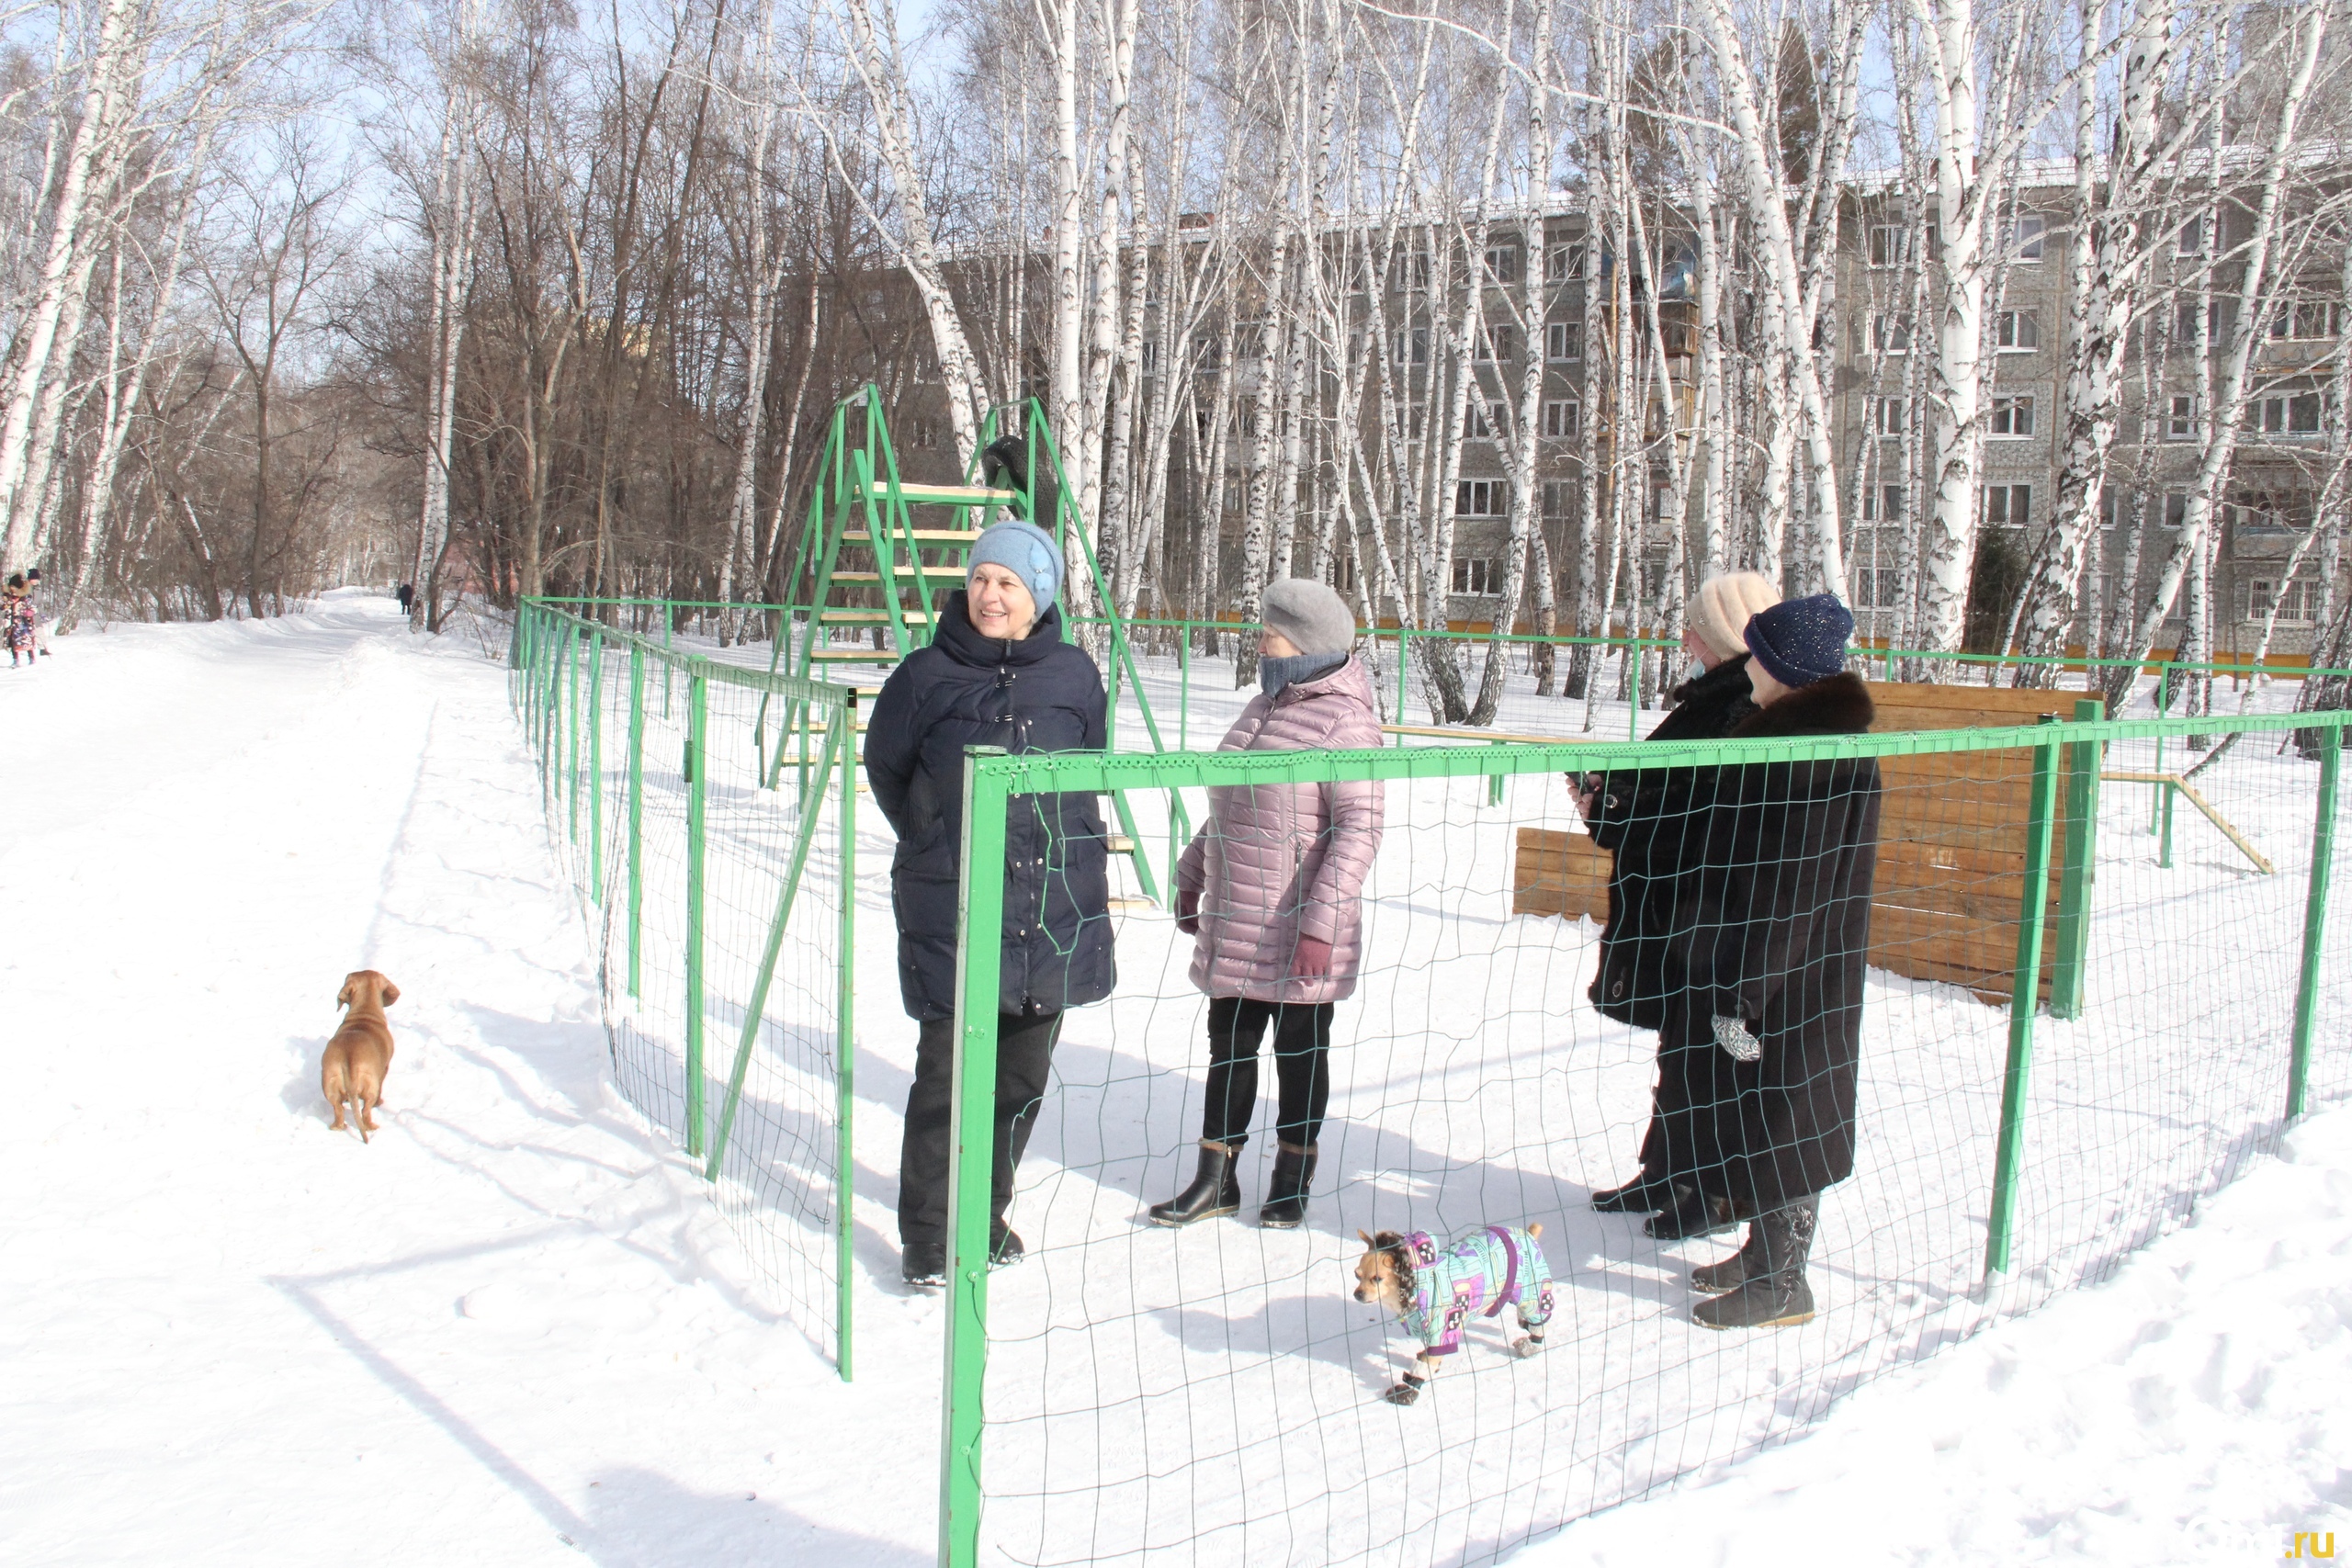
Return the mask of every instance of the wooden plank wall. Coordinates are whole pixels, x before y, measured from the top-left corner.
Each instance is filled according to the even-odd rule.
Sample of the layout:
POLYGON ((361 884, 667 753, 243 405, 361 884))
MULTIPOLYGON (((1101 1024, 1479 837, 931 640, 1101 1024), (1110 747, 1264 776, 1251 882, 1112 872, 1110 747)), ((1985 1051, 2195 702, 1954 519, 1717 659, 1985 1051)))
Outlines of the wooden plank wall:
MULTIPOLYGON (((2013 984, 2017 913, 2023 891, 2026 827, 2032 768, 2031 751, 2017 750, 1882 759, 1883 795, 1871 928, 1871 964, 1895 974, 1964 986, 1990 1002, 2007 1002, 2013 984)), ((1574 830, 1521 828, 1514 862, 1513 912, 1606 919, 1610 858, 1577 825, 1574 830)), ((1981 687, 1871 682, 1869 689, 1879 712, 1874 732, 2031 725, 2046 711, 2070 712, 2078 694, 1981 687)), ((2064 847, 2064 820, 2054 827, 2049 896, 2054 919, 2064 847)))

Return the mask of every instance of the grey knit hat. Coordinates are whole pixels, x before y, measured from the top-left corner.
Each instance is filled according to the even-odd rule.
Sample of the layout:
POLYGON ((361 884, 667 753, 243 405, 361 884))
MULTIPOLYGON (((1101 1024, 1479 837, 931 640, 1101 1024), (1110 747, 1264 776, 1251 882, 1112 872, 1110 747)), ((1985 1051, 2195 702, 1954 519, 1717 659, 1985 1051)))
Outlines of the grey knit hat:
POLYGON ((1261 615, 1265 627, 1284 637, 1303 654, 1345 654, 1352 648, 1356 633, 1354 615, 1340 594, 1320 581, 1292 578, 1272 582, 1265 590, 1261 615))

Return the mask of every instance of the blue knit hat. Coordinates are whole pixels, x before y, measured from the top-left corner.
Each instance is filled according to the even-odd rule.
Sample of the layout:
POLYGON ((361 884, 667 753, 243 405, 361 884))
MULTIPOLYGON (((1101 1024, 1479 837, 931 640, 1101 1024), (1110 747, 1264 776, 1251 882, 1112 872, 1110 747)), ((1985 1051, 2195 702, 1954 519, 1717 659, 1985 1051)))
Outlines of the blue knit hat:
POLYGON ((1840 673, 1845 668, 1848 643, 1856 624, 1849 611, 1832 594, 1825 592, 1782 602, 1754 614, 1745 628, 1745 641, 1749 652, 1781 685, 1795 689, 1840 673))
POLYGON ((1029 589, 1040 615, 1057 601, 1063 573, 1062 558, 1051 536, 1030 523, 1005 519, 985 529, 972 547, 967 565, 967 589, 972 572, 984 564, 996 564, 1012 572, 1029 589))

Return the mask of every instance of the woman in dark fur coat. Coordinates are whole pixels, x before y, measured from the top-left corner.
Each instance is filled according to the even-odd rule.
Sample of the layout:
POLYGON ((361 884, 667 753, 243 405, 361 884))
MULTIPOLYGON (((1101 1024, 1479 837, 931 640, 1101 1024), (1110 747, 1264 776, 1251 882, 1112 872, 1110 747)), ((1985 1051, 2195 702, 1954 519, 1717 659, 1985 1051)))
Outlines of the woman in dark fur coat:
MULTIPOLYGON (((1659 1118, 1669 1177, 1752 1219, 1746 1243, 1735 1257, 1693 1271, 1693 1287, 1713 1298, 1696 1307, 1693 1320, 1709 1328, 1774 1326, 1808 1322, 1815 1307, 1804 1269, 1815 1226, 1818 1193, 1853 1170, 1859 1048, 1882 789, 1874 759, 1771 761, 1724 769, 1718 776, 1704 863, 1674 922, 1685 983, 1666 1008, 1659 1118)), ((1862 682, 1843 671, 1852 616, 1832 595, 1819 594, 1768 608, 1748 623, 1749 676, 1759 709, 1731 730, 1732 739, 1857 735, 1870 728, 1873 707, 1862 682)))
MULTIPOLYGON (((1672 950, 1672 919, 1680 883, 1699 869, 1716 769, 1675 767, 1601 774, 1578 794, 1591 839, 1612 855, 1608 919, 1600 938, 1600 963, 1588 995, 1598 1010, 1613 1020, 1653 1031, 1662 1028, 1668 998, 1683 984, 1672 950)), ((1716 739, 1754 712, 1744 630, 1752 615, 1779 601, 1770 581, 1756 572, 1720 573, 1703 582, 1690 603, 1682 646, 1701 671, 1676 689, 1673 707, 1648 739, 1716 739)), ((1652 1118, 1640 1145, 1641 1169, 1631 1181, 1593 1193, 1592 1205, 1601 1212, 1643 1214, 1671 1209, 1671 1234, 1700 1234, 1710 1227, 1708 1207, 1690 1188, 1676 1190, 1668 1180, 1654 1099, 1652 1118)))

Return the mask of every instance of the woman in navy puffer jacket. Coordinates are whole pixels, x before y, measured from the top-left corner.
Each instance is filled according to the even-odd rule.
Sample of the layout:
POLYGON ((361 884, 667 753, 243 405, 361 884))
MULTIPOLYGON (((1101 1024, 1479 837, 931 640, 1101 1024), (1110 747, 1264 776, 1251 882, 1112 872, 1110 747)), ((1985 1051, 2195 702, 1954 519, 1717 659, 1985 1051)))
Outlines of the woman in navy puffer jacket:
MULTIPOLYGON (((998 523, 974 545, 967 590, 947 597, 929 646, 911 653, 889 677, 871 711, 865 757, 875 799, 899 837, 891 872, 903 1003, 920 1028, 915 1081, 909 1094, 900 1170, 899 1222, 903 1274, 912 1285, 944 1284, 949 1217, 946 1212, 965 750, 979 744, 1019 752, 1102 749, 1106 740, 1106 698, 1098 670, 1084 650, 1062 639, 1059 556, 1049 536, 1025 523, 998 523)), ((1063 1010, 1104 999, 1115 983, 1104 829, 1094 795, 1067 794, 1015 797, 1008 812, 999 1020, 991 1262, 1016 1261, 1023 1245, 1006 1224, 1014 1171, 1042 1099, 1063 1010)))

